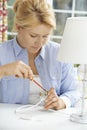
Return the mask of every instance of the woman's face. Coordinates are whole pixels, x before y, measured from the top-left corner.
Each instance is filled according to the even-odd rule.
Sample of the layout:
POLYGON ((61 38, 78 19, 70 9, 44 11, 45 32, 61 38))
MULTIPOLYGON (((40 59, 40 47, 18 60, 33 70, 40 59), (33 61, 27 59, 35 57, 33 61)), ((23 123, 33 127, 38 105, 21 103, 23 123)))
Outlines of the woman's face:
POLYGON ((18 30, 18 34, 17 38, 18 42, 19 43, 21 47, 26 48, 28 48, 26 49, 30 52, 28 53, 34 53, 34 54, 39 52, 39 51, 43 45, 47 42, 49 36, 52 31, 52 28, 50 26, 43 24, 41 24, 35 27, 29 28, 21 28, 21 26, 18 30))

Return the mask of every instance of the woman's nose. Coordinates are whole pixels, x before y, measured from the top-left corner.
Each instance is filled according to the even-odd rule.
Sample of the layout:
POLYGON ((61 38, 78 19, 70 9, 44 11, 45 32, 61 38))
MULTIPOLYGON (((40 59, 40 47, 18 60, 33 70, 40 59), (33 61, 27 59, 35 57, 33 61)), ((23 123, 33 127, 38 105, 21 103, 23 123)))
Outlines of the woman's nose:
POLYGON ((36 42, 39 44, 43 43, 43 37, 39 36, 41 37, 38 37, 36 42))

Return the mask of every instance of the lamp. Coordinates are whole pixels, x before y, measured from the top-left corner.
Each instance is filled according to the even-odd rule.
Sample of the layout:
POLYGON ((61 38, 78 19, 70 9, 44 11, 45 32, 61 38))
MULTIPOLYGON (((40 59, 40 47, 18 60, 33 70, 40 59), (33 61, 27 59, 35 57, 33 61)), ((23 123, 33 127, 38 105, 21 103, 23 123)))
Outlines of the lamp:
POLYGON ((79 114, 72 114, 70 117, 71 120, 76 122, 84 124, 87 123, 87 116, 84 112, 84 105, 85 89, 86 73, 87 56, 87 17, 70 17, 72 18, 67 18, 67 19, 63 35, 63 38, 61 42, 60 49, 58 56, 58 60, 64 62, 76 64, 83 64, 84 66, 84 70, 83 83, 82 96, 81 113, 79 114))

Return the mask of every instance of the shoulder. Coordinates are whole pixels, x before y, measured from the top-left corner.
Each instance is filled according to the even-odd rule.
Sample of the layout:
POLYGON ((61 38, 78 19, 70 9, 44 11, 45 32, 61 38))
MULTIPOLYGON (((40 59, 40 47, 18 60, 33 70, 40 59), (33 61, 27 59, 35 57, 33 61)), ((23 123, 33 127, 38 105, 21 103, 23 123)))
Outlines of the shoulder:
POLYGON ((51 52, 51 51, 54 52, 52 51, 57 51, 58 53, 60 46, 60 44, 53 41, 49 41, 45 46, 45 49, 51 52))
POLYGON ((56 59, 57 57, 60 46, 61 45, 57 43, 52 41, 49 41, 48 43, 44 45, 44 49, 42 50, 44 50, 44 54, 46 58, 49 58, 50 56, 50 59, 56 59))
POLYGON ((0 61, 4 59, 9 55, 10 56, 13 49, 13 40, 9 40, 7 41, 6 41, 0 44, 0 61))
POLYGON ((0 52, 2 52, 6 50, 12 46, 13 40, 14 39, 10 40, 9 40, 1 43, 0 46, 0 52))
POLYGON ((56 42, 52 41, 49 41, 46 45, 47 47, 54 48, 59 48, 60 46, 60 44, 56 42))

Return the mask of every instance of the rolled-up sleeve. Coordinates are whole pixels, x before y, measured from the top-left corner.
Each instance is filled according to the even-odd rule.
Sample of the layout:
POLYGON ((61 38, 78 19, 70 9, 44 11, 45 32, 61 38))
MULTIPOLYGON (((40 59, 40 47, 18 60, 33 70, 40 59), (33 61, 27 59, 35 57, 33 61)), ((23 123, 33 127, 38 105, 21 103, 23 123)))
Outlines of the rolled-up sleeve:
POLYGON ((68 64, 63 64, 62 69, 62 74, 61 87, 61 91, 60 89, 61 96, 65 96, 69 98, 71 102, 71 106, 74 106, 77 101, 79 100, 80 96, 80 90, 79 92, 78 87, 80 84, 76 77, 76 75, 77 75, 73 66, 74 65, 68 64))

